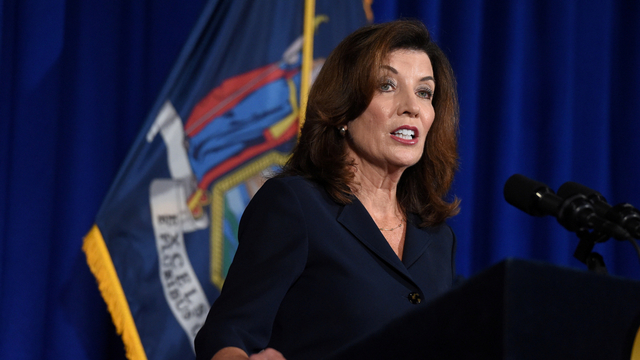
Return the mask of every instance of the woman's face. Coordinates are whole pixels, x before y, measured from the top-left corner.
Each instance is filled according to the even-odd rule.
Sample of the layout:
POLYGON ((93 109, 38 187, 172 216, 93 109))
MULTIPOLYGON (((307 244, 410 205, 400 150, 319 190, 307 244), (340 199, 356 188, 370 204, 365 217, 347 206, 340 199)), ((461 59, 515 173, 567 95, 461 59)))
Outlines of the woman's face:
POLYGON ((432 66, 428 55, 422 51, 401 49, 390 53, 386 62, 379 71, 378 84, 371 102, 365 111, 357 118, 348 124, 348 131, 350 135, 349 152, 359 165, 370 165, 389 173, 399 170, 403 170, 417 163, 422 156, 426 137, 435 117, 432 99, 436 87, 432 66))

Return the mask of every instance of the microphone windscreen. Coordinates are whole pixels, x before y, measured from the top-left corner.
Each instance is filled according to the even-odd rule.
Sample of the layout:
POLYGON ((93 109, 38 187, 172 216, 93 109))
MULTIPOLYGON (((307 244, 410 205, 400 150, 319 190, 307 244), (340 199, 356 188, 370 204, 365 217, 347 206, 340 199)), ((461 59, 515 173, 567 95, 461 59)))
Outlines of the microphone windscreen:
POLYGON ((547 214, 539 210, 537 206, 539 199, 536 195, 536 193, 541 191, 545 193, 551 191, 545 184, 531 179, 521 174, 514 174, 506 181, 503 192, 506 201, 513 206, 533 216, 543 216, 547 214))

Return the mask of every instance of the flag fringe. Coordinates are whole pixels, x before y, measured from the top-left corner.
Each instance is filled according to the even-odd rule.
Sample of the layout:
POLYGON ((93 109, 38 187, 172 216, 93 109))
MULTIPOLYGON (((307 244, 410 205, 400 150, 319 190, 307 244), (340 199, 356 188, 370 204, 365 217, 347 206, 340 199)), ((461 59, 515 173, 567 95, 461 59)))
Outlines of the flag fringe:
POLYGON ((140 338, 121 284, 117 274, 110 255, 99 228, 94 224, 90 231, 85 236, 82 248, 86 256, 88 265, 90 269, 97 281, 100 292, 107 305, 117 332, 121 337, 125 347, 126 355, 129 360, 147 360, 140 338))
POLYGON ((637 333, 636 334, 634 343, 632 349, 631 360, 640 360, 640 328, 639 328, 637 333))

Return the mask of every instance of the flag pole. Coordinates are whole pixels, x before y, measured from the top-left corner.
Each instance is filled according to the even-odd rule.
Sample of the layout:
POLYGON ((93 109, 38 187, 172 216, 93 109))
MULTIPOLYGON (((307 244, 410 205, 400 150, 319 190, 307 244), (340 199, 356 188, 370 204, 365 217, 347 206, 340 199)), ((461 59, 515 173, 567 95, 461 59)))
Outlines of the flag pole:
POLYGON ((300 98, 299 123, 299 135, 305 120, 306 109, 311 80, 311 75, 313 60, 313 44, 314 36, 315 0, 305 0, 304 17, 303 44, 302 57, 303 55, 301 75, 300 98))

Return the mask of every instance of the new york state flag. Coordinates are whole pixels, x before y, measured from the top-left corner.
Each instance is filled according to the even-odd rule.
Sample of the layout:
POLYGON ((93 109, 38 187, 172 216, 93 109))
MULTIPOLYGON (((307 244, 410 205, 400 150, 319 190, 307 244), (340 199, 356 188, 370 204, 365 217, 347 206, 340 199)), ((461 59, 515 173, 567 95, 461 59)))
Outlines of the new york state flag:
MULTIPOLYGON (((162 91, 100 208, 95 224, 85 238, 83 248, 118 331, 122 336, 128 359, 194 359, 193 339, 206 317, 210 305, 217 297, 236 249, 238 222, 247 203, 269 175, 285 162, 296 140, 299 116, 303 36, 303 16, 306 4, 303 0, 211 0, 207 4, 179 57, 162 91)), ((342 1, 318 0, 315 5, 313 55, 311 68, 314 73, 321 68, 323 60, 342 38, 366 23, 365 9, 367 1, 357 0, 342 1)))

